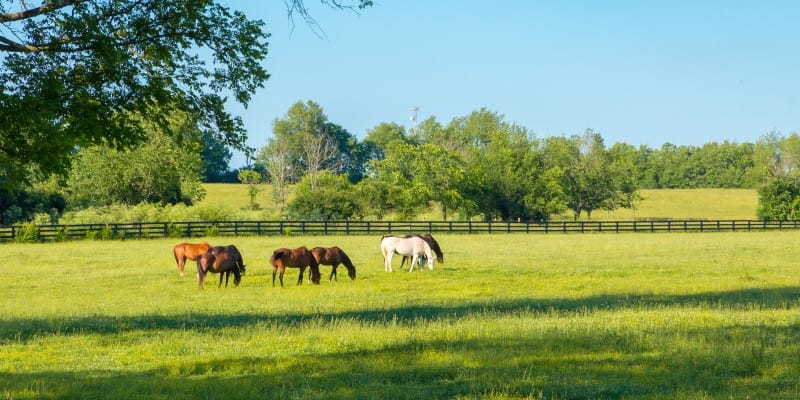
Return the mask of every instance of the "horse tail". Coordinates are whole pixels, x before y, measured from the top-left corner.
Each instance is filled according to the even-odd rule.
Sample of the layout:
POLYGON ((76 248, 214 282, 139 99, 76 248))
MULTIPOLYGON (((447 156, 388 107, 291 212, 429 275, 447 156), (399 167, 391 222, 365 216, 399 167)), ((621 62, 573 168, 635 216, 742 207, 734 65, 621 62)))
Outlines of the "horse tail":
POLYGON ((276 261, 279 259, 283 258, 285 253, 288 250, 281 248, 283 249, 279 249, 275 250, 270 258, 270 264, 274 267, 276 267, 276 261))

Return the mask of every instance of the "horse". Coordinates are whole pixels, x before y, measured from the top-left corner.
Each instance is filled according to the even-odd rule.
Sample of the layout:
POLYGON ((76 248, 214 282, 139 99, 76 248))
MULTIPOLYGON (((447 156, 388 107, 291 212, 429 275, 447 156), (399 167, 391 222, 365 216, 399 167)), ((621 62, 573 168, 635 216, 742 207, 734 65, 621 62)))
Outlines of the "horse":
POLYGON ((299 268, 300 270, 297 285, 302 285, 303 277, 306 267, 310 267, 311 275, 311 281, 315 284, 320 284, 320 279, 319 264, 311 252, 304 246, 295 249, 281 248, 276 249, 270 258, 270 263, 273 267, 272 280, 273 288, 275 285, 276 272, 280 269, 280 282, 283 287, 283 277, 286 268, 299 268))
POLYGON ((211 248, 205 253, 197 257, 196 261, 198 274, 199 287, 203 290, 206 273, 211 272, 220 274, 220 281, 218 287, 222 286, 223 274, 225 277, 225 284, 227 288, 230 273, 234 273, 234 283, 237 287, 241 280, 241 276, 245 274, 245 266, 241 255, 237 248, 233 245, 227 246, 216 246, 211 248))
POLYGON ((425 240, 417 236, 402 237, 390 235, 386 235, 381 238, 381 249, 384 260, 385 271, 392 272, 391 260, 394 253, 405 256, 412 256, 409 272, 413 271, 414 266, 422 255, 427 259, 428 269, 433 270, 433 258, 430 246, 425 240))
MULTIPOLYGON (((436 255, 436 261, 443 264, 443 253, 438 243, 431 234, 425 234, 421 235, 415 234, 405 235, 406 238, 413 236, 417 236, 421 238, 427 242, 431 249, 436 255)), ((401 270, 408 257, 408 256, 403 256, 400 266, 401 270)))
POLYGON ((182 278, 184 275, 184 271, 185 263, 187 259, 195 261, 198 256, 207 252, 210 247, 209 243, 205 241, 197 244, 189 243, 182 243, 175 246, 173 252, 178 268, 179 273, 182 278))
POLYGON ((337 277, 336 271, 339 264, 344 264, 348 271, 350 278, 354 280, 356 277, 356 270, 348 255, 340 248, 335 246, 330 248, 320 247, 315 247, 310 250, 319 265, 332 265, 332 271, 329 277, 329 281, 337 277))

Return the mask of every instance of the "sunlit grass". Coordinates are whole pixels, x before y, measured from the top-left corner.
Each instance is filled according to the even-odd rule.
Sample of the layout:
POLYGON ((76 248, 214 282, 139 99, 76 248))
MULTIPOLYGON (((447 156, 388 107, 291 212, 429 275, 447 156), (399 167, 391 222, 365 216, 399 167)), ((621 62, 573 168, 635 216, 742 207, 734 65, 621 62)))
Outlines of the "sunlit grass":
POLYGON ((800 294, 796 262, 800 252, 787 244, 799 241, 800 232, 767 232, 761 233, 529 235, 436 235, 445 251, 445 264, 437 264, 434 271, 384 273, 377 236, 207 238, 214 244, 237 244, 248 267, 240 287, 198 289, 192 272, 179 279, 168 240, 1 245, 14 262, 3 265, 0 289, 0 398, 431 398, 652 398, 797 398, 800 393, 800 294), (324 267, 322 284, 295 286, 296 271, 287 272, 286 287, 273 287, 266 259, 275 247, 335 245, 347 250, 359 271, 354 282, 341 273, 337 282, 328 282, 329 267, 324 267))
MULTIPOLYGON (((637 201, 635 209, 619 209, 612 212, 601 210, 594 210, 591 220, 671 219, 756 219, 757 193, 754 189, 644 189, 639 192, 643 200, 637 201)), ((239 184, 204 184, 207 194, 201 205, 213 204, 243 210, 249 208, 249 201, 247 185, 239 184)), ((256 200, 261 213, 253 213, 257 217, 261 217, 265 212, 277 215, 280 209, 272 197, 273 187, 266 185, 260 185, 256 200)), ((442 220, 441 209, 434 204, 430 210, 417 215, 417 220, 442 220)), ((554 216, 555 219, 572 220, 572 214, 568 212, 561 216, 554 216)), ((449 218, 459 218, 451 214, 449 218)), ((585 212, 581 218, 586 219, 585 212)), ((387 219, 393 218, 390 214, 387 219)))

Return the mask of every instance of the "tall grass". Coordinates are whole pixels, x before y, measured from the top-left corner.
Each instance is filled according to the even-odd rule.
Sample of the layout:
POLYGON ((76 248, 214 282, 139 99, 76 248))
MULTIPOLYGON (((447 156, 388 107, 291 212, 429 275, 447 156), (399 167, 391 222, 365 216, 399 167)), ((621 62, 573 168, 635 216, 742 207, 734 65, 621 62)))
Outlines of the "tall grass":
POLYGON ((240 287, 218 288, 209 282, 200 291, 191 272, 179 279, 169 240, 93 242, 1 245, 11 262, 3 264, 0 289, 0 398, 349 398, 565 399, 586 398, 797 398, 800 393, 800 286, 797 279, 798 250, 788 245, 800 239, 798 232, 758 233, 527 235, 439 235, 446 262, 429 271, 384 273, 376 236, 207 238, 213 244, 237 244, 248 268, 240 287), (324 267, 322 284, 295 286, 296 270, 289 270, 286 287, 273 287, 266 259, 275 247, 339 245, 349 253, 359 271, 353 282, 340 273, 338 281, 328 282, 329 267, 324 267))

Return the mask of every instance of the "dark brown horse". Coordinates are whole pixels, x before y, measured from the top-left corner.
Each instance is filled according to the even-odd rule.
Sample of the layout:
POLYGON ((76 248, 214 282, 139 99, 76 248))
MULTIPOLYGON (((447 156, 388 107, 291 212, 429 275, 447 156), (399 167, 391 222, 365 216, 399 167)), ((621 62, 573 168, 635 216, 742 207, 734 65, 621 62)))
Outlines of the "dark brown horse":
MULTIPOLYGON (((405 235, 406 238, 414 236, 419 237, 425 241, 436 255, 436 259, 438 263, 443 263, 443 253, 438 243, 431 234, 424 234, 422 235, 416 234, 405 235)), ((401 270, 408 257, 408 256, 403 256, 400 266, 401 270)))
POLYGON ((186 260, 196 260, 197 257, 207 252, 210 247, 209 243, 205 242, 195 244, 193 243, 182 243, 175 246, 173 250, 174 255, 178 268, 179 273, 182 278, 184 275, 184 269, 186 260))
POLYGON ((347 269, 351 279, 356 279, 356 270, 348 255, 340 248, 335 246, 330 248, 320 247, 316 247, 310 250, 319 265, 332 265, 332 271, 328 281, 330 281, 335 277, 338 282, 337 273, 337 268, 339 264, 343 264, 347 269))
POLYGON ((274 251, 270 259, 270 264, 273 266, 272 281, 274 287, 277 270, 280 270, 280 282, 283 287, 283 276, 286 268, 300 268, 297 284, 302 285, 303 277, 306 268, 310 266, 311 276, 311 281, 315 284, 319 284, 320 280, 320 275, 318 263, 311 252, 304 246, 292 250, 287 248, 279 248, 274 251))
POLYGON ((210 248, 207 252, 197 257, 197 266, 199 286, 202 290, 204 286, 205 275, 209 272, 220 274, 220 281, 218 287, 222 286, 223 274, 225 277, 225 284, 227 288, 230 273, 234 273, 234 284, 238 286, 241 280, 241 276, 245 274, 245 267, 242 256, 235 246, 230 245, 228 246, 218 246, 210 248))

